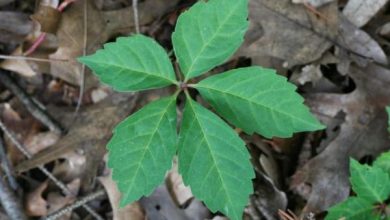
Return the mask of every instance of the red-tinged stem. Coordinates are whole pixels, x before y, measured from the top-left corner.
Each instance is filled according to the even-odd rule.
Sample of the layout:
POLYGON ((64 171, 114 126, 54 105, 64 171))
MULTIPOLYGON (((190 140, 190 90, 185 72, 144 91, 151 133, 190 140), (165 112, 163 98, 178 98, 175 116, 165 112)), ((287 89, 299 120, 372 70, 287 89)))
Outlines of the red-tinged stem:
POLYGON ((33 53, 42 43, 45 39, 46 37, 46 33, 41 33, 40 35, 35 41, 32 45, 24 54, 24 56, 27 56, 33 53))

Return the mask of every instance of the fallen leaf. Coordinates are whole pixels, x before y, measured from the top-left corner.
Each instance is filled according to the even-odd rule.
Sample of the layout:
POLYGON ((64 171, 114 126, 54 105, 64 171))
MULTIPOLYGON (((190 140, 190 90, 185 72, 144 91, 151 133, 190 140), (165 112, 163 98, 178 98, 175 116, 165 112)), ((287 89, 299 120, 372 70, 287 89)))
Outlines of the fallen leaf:
POLYGON ((377 13, 380 10, 388 3, 388 0, 368 0, 370 1, 364 0, 349 0, 343 10, 343 13, 348 19, 350 21, 357 27, 361 27, 368 23, 377 13))
POLYGON ((28 151, 33 155, 51 146, 57 142, 59 140, 60 136, 54 132, 49 132, 51 131, 47 132, 43 132, 27 137, 27 138, 24 142, 26 148, 30 150, 28 151))
POLYGON ((248 44, 241 48, 241 54, 251 57, 265 55, 281 59, 287 62, 289 67, 310 62, 319 59, 326 50, 332 45, 326 38, 336 38, 338 30, 338 12, 337 3, 331 3, 318 10, 328 19, 319 18, 313 13, 303 6, 294 4, 289 0, 282 0, 278 1, 268 0, 250 0, 250 16, 251 27, 247 35, 246 41, 248 44), (262 30, 264 34, 258 32, 262 30))
POLYGON ((107 171, 105 176, 104 176, 98 178, 104 187, 108 195, 113 212, 113 219, 116 220, 143 220, 145 219, 145 215, 142 209, 142 208, 138 202, 135 202, 124 207, 120 207, 119 203, 120 205, 121 194, 117 188, 117 187, 116 183, 112 180, 111 175, 111 171, 107 171))
MULTIPOLYGON (((74 60, 83 55, 84 42, 84 38, 87 37, 87 45, 86 49, 88 54, 93 52, 100 48, 103 44, 113 37, 120 35, 127 34, 134 30, 133 11, 131 7, 121 9, 112 11, 103 11, 98 9, 92 0, 87 0, 87 9, 88 13, 87 24, 87 36, 84 35, 84 1, 76 1, 62 14, 57 33, 59 44, 57 51, 49 56, 51 59, 68 60, 72 62, 51 62, 51 74, 75 85, 79 85, 82 73, 82 65, 74 60)), ((139 3, 139 17, 140 25, 146 25, 165 13, 169 9, 176 4, 178 0, 165 1, 161 0, 149 0, 139 3)), ((96 80, 87 80, 88 83, 96 83, 96 80)))
POLYGON ((47 216, 48 212, 48 204, 46 200, 42 197, 43 192, 47 189, 48 185, 48 181, 45 181, 37 187, 34 191, 27 193, 25 201, 25 206, 26 214, 31 217, 47 216))
POLYGON ((171 196, 175 202, 178 206, 182 206, 188 201, 192 198, 194 197, 192 193, 190 188, 185 186, 183 180, 181 176, 178 172, 178 166, 176 161, 175 160, 173 167, 166 177, 166 183, 168 191, 170 192, 171 196))
POLYGON ((358 64, 364 58, 365 62, 372 60, 381 64, 387 64, 387 58, 380 45, 366 33, 355 26, 338 12, 337 2, 330 3, 318 9, 322 16, 318 16, 314 13, 302 5, 293 4, 290 0, 281 0, 277 1, 265 0, 250 0, 250 15, 251 27, 247 34, 246 43, 239 51, 239 55, 253 58, 264 56, 276 58, 285 61, 284 68, 291 67, 297 65, 306 64, 319 59, 332 45, 334 45, 354 57, 359 57, 358 64))
MULTIPOLYGON (((0 63, 0 67, 3 69, 15 72, 20 74, 23 76, 28 77, 32 77, 37 75, 36 69, 35 71, 33 68, 33 64, 28 62, 27 60, 21 59, 7 59, 9 60, 5 60, 0 63)), ((14 56, 22 56, 23 53, 22 48, 20 45, 11 55, 14 56)))
POLYGON ((326 148, 319 155, 313 158, 295 173, 291 186, 300 194, 307 199, 307 203, 302 214, 322 212, 333 205, 344 200, 349 194, 350 190, 348 176, 348 158, 352 157, 359 160, 365 156, 376 156, 390 147, 390 142, 387 130, 387 125, 385 107, 390 101, 390 92, 387 87, 390 83, 390 71, 374 64, 370 64, 364 68, 352 66, 349 74, 356 83, 356 90, 348 94, 314 94, 308 95, 306 101, 311 106, 313 111, 317 113, 319 118, 333 118, 341 112, 345 113, 345 121, 341 126, 337 136, 328 142, 321 149, 326 148))
MULTIPOLYGON (((80 188, 80 179, 74 179, 74 180, 66 185, 72 194, 72 195, 63 196, 61 193, 57 192, 50 192, 47 197, 47 201, 49 205, 49 209, 48 211, 49 215, 72 203, 77 199, 78 192, 80 188)), ((69 212, 56 219, 63 220, 70 220, 71 218, 72 212, 69 212)))

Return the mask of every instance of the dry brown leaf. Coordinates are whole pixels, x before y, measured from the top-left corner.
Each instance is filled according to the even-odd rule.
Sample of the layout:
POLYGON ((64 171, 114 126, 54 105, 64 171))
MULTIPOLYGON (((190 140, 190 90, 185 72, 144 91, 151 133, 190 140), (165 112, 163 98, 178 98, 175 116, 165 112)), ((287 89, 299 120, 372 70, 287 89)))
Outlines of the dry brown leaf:
POLYGON ((120 199, 121 195, 117 187, 116 183, 112 180, 111 176, 111 172, 109 171, 106 176, 98 178, 100 182, 101 182, 105 189, 109 198, 113 211, 113 219, 116 220, 143 220, 145 219, 145 215, 139 203, 135 202, 124 207, 120 208, 119 203, 120 205, 120 199))
POLYGON ((47 189, 48 185, 48 181, 45 181, 34 190, 34 191, 27 193, 25 201, 25 206, 26 214, 31 217, 47 216, 48 212, 48 204, 46 200, 42 197, 43 192, 47 189))
POLYGON ((337 34, 338 28, 338 12, 337 3, 331 3, 318 10, 328 19, 320 18, 303 6, 294 4, 289 0, 282 0, 278 1, 270 0, 250 0, 250 17, 251 27, 247 35, 248 46, 244 46, 241 51, 243 55, 251 56, 269 56, 284 60, 291 66, 307 63, 320 58, 323 52, 327 50, 331 45, 323 36, 330 38, 334 38, 337 34), (258 32, 262 30, 264 34, 258 32))
POLYGON ((93 181, 96 177, 96 174, 103 157, 106 151, 105 147, 112 133, 112 128, 132 112, 135 106, 137 95, 131 94, 126 94, 114 93, 101 102, 85 108, 81 110, 76 121, 73 121, 74 114, 72 108, 54 107, 50 110, 57 113, 58 121, 63 122, 64 126, 69 129, 68 134, 61 138, 57 143, 34 156, 32 159, 24 161, 14 168, 18 172, 23 172, 41 165, 63 157, 66 154, 76 150, 83 153, 86 157, 86 162, 85 167, 86 171, 82 178, 82 189, 86 190, 93 186, 93 181))
POLYGON ((61 156, 61 159, 65 159, 63 160, 65 161, 58 165, 54 168, 52 173, 61 180, 65 182, 68 182, 76 178, 83 178, 83 177, 87 171, 86 168, 86 156, 76 150, 65 154, 61 156))
MULTIPOLYGON (((250 0, 250 13, 251 27, 247 35, 247 44, 241 48, 239 55, 248 56, 254 58, 267 56, 286 61, 285 68, 301 64, 306 64, 319 59, 323 54, 327 50, 333 45, 345 50, 350 54, 376 61, 382 64, 387 64, 387 58, 380 45, 366 33, 355 26, 342 16, 339 16, 337 2, 328 4, 318 9, 322 16, 319 16, 309 9, 302 5, 293 4, 290 0, 281 0, 277 1, 269 0, 250 0)), ((361 63, 361 59, 357 62, 361 63)))
MULTIPOLYGON (((20 59, 7 59, 9 60, 5 60, 0 63, 0 68, 18 73, 26 77, 32 77, 36 75, 37 75, 37 71, 33 69, 34 64, 27 61, 28 60, 20 59)), ((17 56, 22 56, 23 54, 22 47, 20 46, 10 55, 17 56)))
POLYGON ((173 166, 173 167, 166 177, 166 182, 167 188, 170 193, 172 198, 178 206, 182 206, 188 201, 192 198, 194 197, 192 193, 190 188, 185 186, 183 180, 181 176, 178 172, 178 165, 176 161, 175 162, 173 166))
POLYGON ((54 132, 49 132, 51 131, 47 132, 42 132, 35 135, 33 135, 27 138, 24 142, 25 146, 29 151, 33 155, 51 146, 57 142, 59 140, 60 136, 54 132))
MULTIPOLYGON (((63 195, 57 192, 50 192, 47 197, 47 201, 49 205, 49 208, 48 213, 51 214, 68 205, 76 201, 77 197, 76 197, 80 188, 80 179, 74 179, 74 180, 66 185, 72 194, 72 195, 63 196, 63 195)), ((59 220, 70 220, 71 218, 72 212, 68 212, 60 217, 59 220)))
POLYGON ((388 0, 349 0, 347 4, 343 9, 343 13, 348 19, 350 21, 357 27, 361 27, 368 23, 378 12, 380 10, 388 3, 388 0))
MULTIPOLYGON (((51 65, 51 74, 75 85, 79 85, 82 72, 81 64, 75 62, 75 59, 83 54, 84 30, 83 23, 84 1, 76 1, 72 6, 67 9, 62 15, 57 34, 59 42, 59 47, 56 52, 48 56, 53 59, 68 60, 72 62, 53 62, 51 65)), ((88 25, 87 42, 87 53, 91 53, 101 47, 103 43, 107 42, 108 40, 121 34, 128 34, 134 29, 133 14, 131 7, 113 11, 102 11, 97 8, 92 0, 88 0, 87 8, 88 12, 88 17, 87 21, 88 25)), ((176 4, 179 0, 172 0, 168 1, 160 0, 147 0, 139 3, 139 15, 140 25, 146 25, 165 13, 169 9, 176 4)), ((96 84, 92 80, 87 80, 90 84, 96 84)))
MULTIPOLYGON (((332 139, 324 142, 326 143, 325 150, 305 164, 302 168, 297 171, 293 178, 292 187, 304 197, 308 200, 303 213, 307 213, 311 212, 318 213, 343 200, 349 195, 348 164, 349 156, 359 160, 365 156, 376 156, 390 147, 390 142, 387 131, 387 122, 385 110, 385 106, 390 103, 390 90, 387 89, 390 84, 390 71, 374 64, 370 64, 366 68, 362 69, 354 66, 349 73, 354 80, 357 86, 356 90, 349 94, 315 94, 307 96, 307 103, 312 107, 313 111, 318 113, 318 117, 333 118, 341 112, 346 114, 345 121, 340 128, 339 135, 332 139)), ((330 127, 327 132, 332 132, 330 127)))

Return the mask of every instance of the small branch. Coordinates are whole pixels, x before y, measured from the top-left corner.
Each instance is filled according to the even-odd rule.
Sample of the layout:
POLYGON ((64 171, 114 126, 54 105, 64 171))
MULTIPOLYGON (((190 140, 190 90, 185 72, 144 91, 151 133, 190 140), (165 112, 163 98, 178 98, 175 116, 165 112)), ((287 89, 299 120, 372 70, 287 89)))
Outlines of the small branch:
POLYGON ((0 177, 0 202, 3 207, 3 208, 9 217, 14 220, 27 220, 27 218, 23 211, 23 210, 22 206, 20 202, 6 183, 4 182, 3 177, 0 177))
MULTIPOLYGON (((86 0, 84 0, 83 15, 83 56, 86 56, 87 51, 88 35, 88 12, 87 7, 88 1, 86 0)), ((79 111, 82 104, 85 88, 85 64, 82 64, 81 74, 80 85, 80 89, 79 94, 78 101, 74 114, 75 118, 76 117, 79 111)))
POLYGON ((13 175, 13 170, 9 161, 6 154, 4 141, 2 136, 0 134, 0 161, 6 176, 9 184, 12 189, 15 190, 17 189, 18 185, 13 175))
POLYGON ((49 62, 47 63, 56 62, 69 62, 69 60, 55 59, 48 59, 38 58, 22 56, 4 55, 0 55, 0 59, 11 60, 23 60, 39 62, 49 62))
POLYGON ((43 109, 33 101, 32 101, 28 95, 16 82, 11 76, 9 72, 0 70, 0 82, 18 98, 25 106, 34 117, 50 129, 50 130, 55 132, 61 134, 65 133, 65 129, 63 129, 61 125, 56 121, 43 109))
POLYGON ((138 9, 138 0, 132 0, 132 5, 134 17, 134 22, 136 30, 136 33, 139 34, 140 32, 139 20, 138 9))
POLYGON ((106 194, 104 190, 103 189, 88 195, 72 204, 61 209, 47 216, 46 220, 54 220, 58 219, 64 215, 88 203, 89 202, 94 200, 105 195, 106 194))
MULTIPOLYGON (((28 151, 17 139, 15 134, 7 128, 1 120, 0 121, 0 129, 5 133, 12 142, 18 149, 20 151, 29 159, 33 158, 32 157, 32 156, 28 151)), ((48 170, 42 165, 38 166, 38 168, 41 172, 42 172, 51 180, 62 190, 65 195, 71 195, 75 196, 67 187, 66 185, 59 180, 48 170)), ((88 211, 92 216, 99 220, 103 220, 103 218, 91 208, 86 204, 82 205, 82 207, 88 211)))

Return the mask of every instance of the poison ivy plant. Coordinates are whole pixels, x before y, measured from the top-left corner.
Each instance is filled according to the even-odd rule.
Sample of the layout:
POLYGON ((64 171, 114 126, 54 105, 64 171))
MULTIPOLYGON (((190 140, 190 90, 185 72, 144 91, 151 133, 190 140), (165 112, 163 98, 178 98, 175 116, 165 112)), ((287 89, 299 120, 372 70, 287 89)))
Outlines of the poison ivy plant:
MULTIPOLYGON (((388 204, 390 197, 390 151, 379 156, 374 162, 372 166, 363 165, 352 159, 350 163, 350 178, 352 189, 356 195, 351 197, 329 209, 326 220, 371 220, 390 219, 390 208, 388 204)), ((389 113, 389 108, 386 109, 389 113)))
POLYGON ((89 56, 79 58, 80 62, 90 67, 103 83, 107 84, 117 91, 139 91, 166 87, 172 85, 177 86, 177 92, 172 96, 152 102, 120 123, 114 130, 114 135, 108 144, 109 156, 109 167, 113 169, 113 178, 122 194, 121 206, 123 206, 151 193, 155 187, 162 183, 166 172, 170 169, 173 156, 177 153, 179 160, 179 170, 186 185, 190 186, 194 195, 201 200, 214 212, 219 211, 233 219, 241 219, 243 210, 249 199, 249 195, 253 192, 252 181, 255 175, 250 162, 250 156, 243 142, 233 128, 214 113, 192 99, 188 90, 196 89, 224 119, 250 135, 255 132, 268 138, 276 136, 289 137, 295 132, 320 130, 324 128, 303 103, 303 98, 295 91, 297 87, 287 82, 286 78, 278 75, 272 70, 259 67, 250 67, 233 70, 210 77, 198 82, 194 78, 203 74, 226 61, 243 42, 244 35, 248 27, 248 0, 211 0, 198 2, 178 18, 177 25, 172 37, 173 46, 180 68, 180 80, 176 79, 174 70, 167 54, 161 46, 152 39, 142 35, 118 38, 116 42, 105 44, 104 48, 89 56), (176 99, 182 92, 186 93, 186 101, 179 136, 176 130, 176 99))

